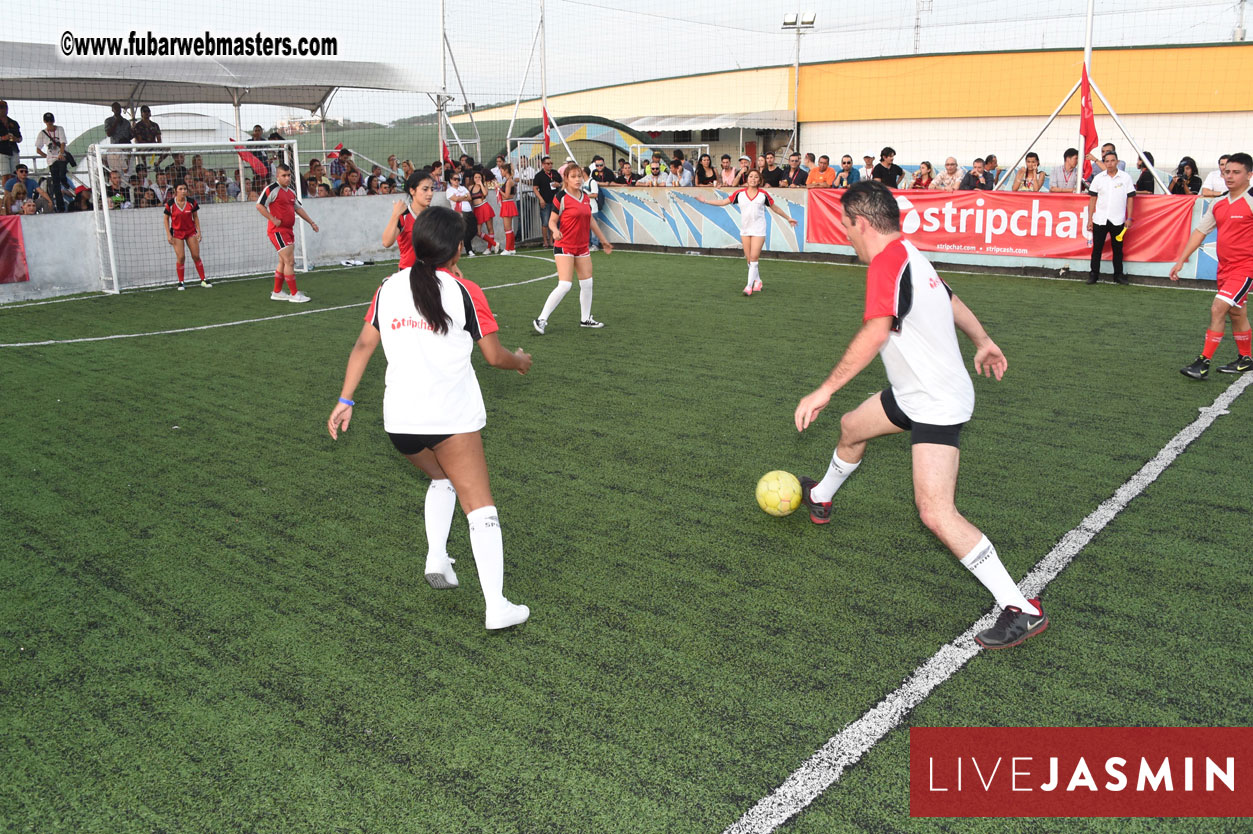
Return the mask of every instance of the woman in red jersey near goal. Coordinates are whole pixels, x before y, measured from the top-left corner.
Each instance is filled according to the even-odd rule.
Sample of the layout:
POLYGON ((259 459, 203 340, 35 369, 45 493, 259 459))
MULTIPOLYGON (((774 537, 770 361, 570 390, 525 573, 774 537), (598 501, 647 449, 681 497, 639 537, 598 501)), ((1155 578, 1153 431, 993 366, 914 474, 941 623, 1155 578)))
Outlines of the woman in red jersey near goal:
POLYGON ((515 226, 515 219, 519 217, 519 213, 516 202, 517 182, 514 176, 511 164, 503 162, 500 166, 501 178, 498 193, 500 212, 504 229, 505 240, 503 254, 508 255, 516 255, 515 244, 516 239, 515 226))
POLYGON ((197 201, 190 197, 185 183, 178 183, 173 196, 165 205, 164 214, 164 222, 167 240, 173 246, 176 257, 177 287, 179 291, 185 290, 184 277, 186 251, 190 250, 194 265, 200 278, 200 287, 211 288, 211 284, 207 282, 203 265, 200 256, 201 226, 198 212, 199 208, 197 201))
POLYGON ((711 206, 721 206, 736 205, 740 211, 741 238, 743 251, 748 265, 748 279, 742 294, 749 296, 763 289, 758 263, 764 244, 769 219, 766 215, 767 210, 772 211, 794 226, 798 223, 776 205, 769 193, 762 186, 763 176, 757 169, 750 169, 747 174, 747 183, 744 188, 738 189, 726 198, 718 200, 709 200, 697 195, 696 200, 711 206))
POLYGON ((565 168, 562 181, 563 187, 554 197, 549 226, 553 236, 555 260, 558 274, 558 285, 550 294, 538 318, 533 320, 533 328, 541 335, 545 333, 549 317, 570 289, 576 272, 580 283, 580 326, 587 328, 603 328, 604 324, 594 319, 591 313, 593 294, 593 271, 590 250, 590 233, 594 231, 606 254, 612 253, 613 248, 592 215, 589 195, 582 191, 584 172, 581 166, 572 163, 565 168))
POLYGON ((405 188, 410 196, 410 201, 408 205, 402 200, 395 200, 392 214, 382 234, 382 243, 385 248, 390 248, 394 244, 398 245, 400 255, 399 268, 403 270, 413 265, 412 230, 413 224, 419 214, 429 207, 434 193, 434 179, 426 172, 414 172, 406 179, 405 188))
POLYGON ((447 541, 457 500, 465 511, 470 533, 470 543, 486 605, 485 628, 498 630, 525 622, 530 608, 510 602, 503 594, 503 546, 497 510, 491 494, 481 432, 486 422, 485 404, 470 358, 476 343, 489 365, 526 374, 533 363, 528 353, 504 350, 497 335, 498 325, 480 288, 455 274, 465 227, 459 213, 440 207, 425 210, 413 223, 414 265, 388 279, 377 289, 348 362, 340 397, 327 422, 332 439, 349 427, 355 404, 352 398, 375 349, 382 343, 388 363, 383 404, 384 427, 397 450, 431 478, 424 506, 428 551, 424 576, 434 589, 451 589, 459 584, 447 551, 447 541))

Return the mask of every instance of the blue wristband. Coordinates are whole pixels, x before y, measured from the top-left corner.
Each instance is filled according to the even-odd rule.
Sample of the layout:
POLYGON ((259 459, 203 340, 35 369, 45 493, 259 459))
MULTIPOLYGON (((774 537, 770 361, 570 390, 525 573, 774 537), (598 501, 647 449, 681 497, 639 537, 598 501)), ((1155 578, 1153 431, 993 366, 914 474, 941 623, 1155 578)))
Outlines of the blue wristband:
POLYGON ((350 406, 354 406, 355 402, 353 400, 347 399, 343 397, 339 397, 338 400, 339 403, 350 406))

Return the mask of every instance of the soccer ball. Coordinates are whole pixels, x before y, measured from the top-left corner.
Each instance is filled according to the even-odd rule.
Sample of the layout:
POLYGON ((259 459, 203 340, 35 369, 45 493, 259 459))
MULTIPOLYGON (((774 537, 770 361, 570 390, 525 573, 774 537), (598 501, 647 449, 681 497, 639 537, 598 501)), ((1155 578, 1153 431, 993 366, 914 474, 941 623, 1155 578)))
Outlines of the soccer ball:
POLYGON ((766 473, 759 481, 756 488, 756 500, 761 509, 770 515, 778 517, 788 516, 801 505, 801 487, 797 478, 789 472, 776 470, 766 473))

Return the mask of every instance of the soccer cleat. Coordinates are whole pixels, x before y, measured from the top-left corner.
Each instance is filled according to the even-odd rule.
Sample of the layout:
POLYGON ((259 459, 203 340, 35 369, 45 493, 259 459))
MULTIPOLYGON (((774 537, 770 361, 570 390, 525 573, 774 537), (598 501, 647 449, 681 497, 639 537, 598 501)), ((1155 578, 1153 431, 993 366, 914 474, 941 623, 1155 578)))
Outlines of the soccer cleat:
POLYGON ((586 328, 603 328, 605 325, 591 317, 581 322, 579 326, 586 328))
POLYGON ((743 293, 746 296, 751 296, 753 292, 752 284, 744 288, 743 293))
POLYGON ((485 618, 485 627, 489 630, 495 630, 507 628, 523 623, 529 618, 530 610, 526 605, 520 605, 505 601, 501 605, 488 611, 485 618))
POLYGON ((476 256, 476 254, 472 251, 471 251, 466 254, 466 257, 471 258, 477 257, 476 256))
POLYGON ((288 301, 290 297, 285 290, 278 292, 272 292, 269 299, 276 301, 288 301))
POLYGON ((289 296, 287 300, 294 303, 303 303, 311 301, 310 297, 306 295, 301 291, 297 291, 294 295, 289 296))
POLYGON ((761 279, 756 279, 754 283, 753 290, 755 292, 761 292, 763 289, 763 285, 761 279))
POLYGON ((816 481, 807 477, 800 477, 802 503, 810 510, 811 521, 816 524, 827 524, 830 520, 833 501, 817 502, 812 499, 811 494, 812 488, 817 485, 816 481))
POLYGON ((1253 370, 1253 357, 1249 356, 1239 356, 1236 360, 1221 367, 1218 370, 1223 373, 1234 374, 1242 374, 1253 370))
POLYGON ((1032 615, 1026 614, 1020 609, 1014 606, 1008 606, 1003 609, 992 627, 981 632, 974 638, 980 646, 989 649, 1002 649, 1019 645, 1029 638, 1042 632, 1048 627, 1049 621, 1038 598, 1029 600, 1041 613, 1032 615))
POLYGON ((203 288, 212 288, 212 284, 211 284, 205 280, 200 280, 199 285, 203 288))
POLYGON ((1203 380, 1207 377, 1210 366, 1210 360, 1202 356, 1198 356, 1194 362, 1179 370, 1182 374, 1191 378, 1199 380, 1203 380))
POLYGON ((459 584, 456 574, 452 566, 455 560, 445 556, 441 558, 428 557, 424 571, 426 580, 431 587, 438 590, 458 588, 459 584))
POLYGON ((177 285, 177 290, 179 291, 183 291, 185 290, 185 286, 183 282, 179 282, 177 285))
POLYGON ((537 319, 532 320, 533 327, 538 334, 542 335, 545 333, 548 321, 545 319, 537 319))

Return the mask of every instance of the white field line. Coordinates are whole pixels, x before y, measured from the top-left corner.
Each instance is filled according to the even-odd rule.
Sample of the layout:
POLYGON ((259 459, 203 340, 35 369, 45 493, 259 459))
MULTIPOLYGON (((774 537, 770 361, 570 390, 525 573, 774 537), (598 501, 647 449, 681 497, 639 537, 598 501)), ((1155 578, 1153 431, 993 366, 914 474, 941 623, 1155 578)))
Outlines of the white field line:
MULTIPOLYGON (((844 772, 907 717, 908 713, 980 651, 974 635, 993 625, 995 618, 991 612, 974 623, 969 629, 939 650, 905 679, 902 685, 828 741, 774 791, 751 808, 742 818, 725 830, 724 834, 767 834, 782 825, 838 781, 844 772)), ((1018 586, 1028 598, 1037 597, 1080 552, 1103 529, 1140 494, 1196 439, 1253 383, 1253 374, 1246 374, 1227 387, 1197 419, 1178 433, 1148 462, 1061 540, 1040 560, 1018 586)))
MULTIPOLYGON (((322 308, 243 320, 183 328, 137 333, 71 339, 16 343, 0 343, 0 348, 14 348, 95 342, 163 335, 168 335, 207 330, 283 319, 368 306, 370 302, 363 302, 326 308, 322 308)), ((556 272, 550 274, 522 281, 484 287, 483 291, 519 286, 556 277, 556 272)))

